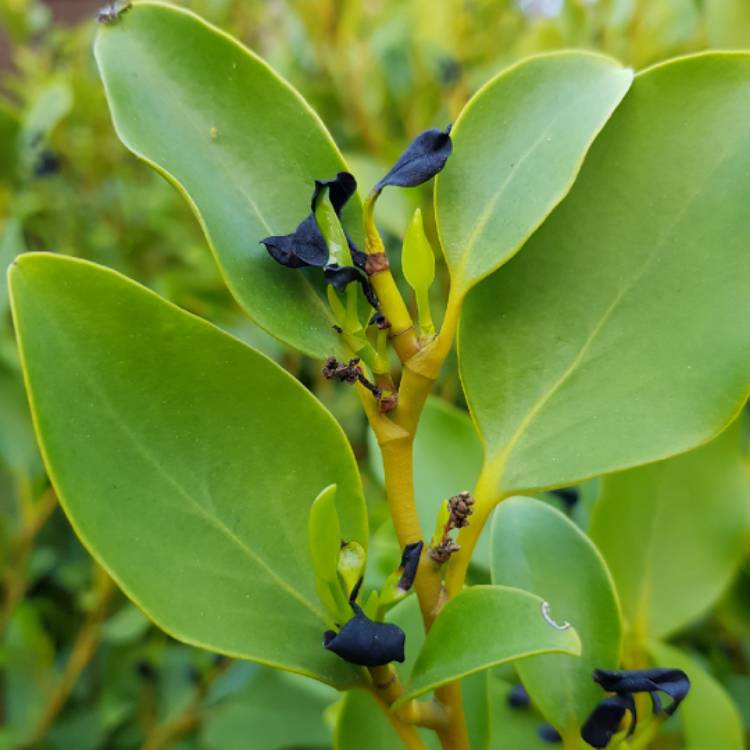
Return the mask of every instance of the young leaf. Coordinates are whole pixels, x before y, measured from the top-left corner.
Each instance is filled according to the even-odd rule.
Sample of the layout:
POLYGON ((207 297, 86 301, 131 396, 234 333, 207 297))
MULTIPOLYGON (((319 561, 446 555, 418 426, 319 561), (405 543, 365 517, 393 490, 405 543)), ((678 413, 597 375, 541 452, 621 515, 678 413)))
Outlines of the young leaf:
POLYGON ((408 226, 403 240, 402 263, 402 268, 405 279, 415 292, 418 309, 420 329, 425 336, 434 335, 435 330, 431 315, 429 299, 429 290, 434 280, 435 274, 435 260, 433 250, 425 234, 421 210, 417 208, 408 226))
POLYGON ((566 621, 575 626, 582 644, 581 657, 549 655, 519 662, 516 667, 525 687, 544 716, 564 735, 577 736, 580 725, 601 696, 601 689, 590 679, 594 668, 617 668, 620 656, 622 629, 618 604, 612 579, 601 556, 592 543, 574 523, 546 503, 529 498, 517 497, 505 501, 495 510, 491 535, 492 559, 492 579, 494 583, 522 588, 535 593, 550 603, 550 612, 556 621, 566 621))
POLYGON ((681 705, 677 714, 683 727, 684 746, 696 750, 718 748, 722 750, 745 750, 743 722, 737 708, 722 686, 695 660, 679 649, 656 640, 648 645, 648 651, 657 666, 682 669, 689 677, 691 682, 690 692, 681 705))
POLYGON ((580 654, 581 644, 575 630, 571 627, 560 631, 544 619, 542 611, 544 602, 539 597, 522 590, 499 586, 475 586, 464 591, 449 602, 442 611, 429 632, 415 664, 406 692, 399 702, 421 695, 447 683, 500 664, 544 653, 580 654))
POLYGON ((741 420, 737 421, 708 445, 673 459, 605 477, 592 517, 590 533, 607 561, 617 586, 626 620, 638 641, 666 637, 706 611, 727 587, 744 557, 750 543, 750 480, 740 452, 741 420))
POLYGON ((337 422, 298 382, 265 357, 203 321, 185 313, 117 273, 80 260, 44 254, 26 254, 18 259, 9 274, 13 311, 37 435, 47 467, 63 507, 83 543, 137 605, 168 633, 185 642, 305 674, 339 687, 358 682, 358 672, 321 646, 327 618, 319 601, 308 555, 307 524, 310 504, 322 487, 336 482, 342 536, 367 539, 366 511, 353 454, 337 422))
MULTIPOLYGON (((312 356, 321 357, 337 352, 338 340, 331 327, 334 322, 318 291, 304 275, 277 265, 259 243, 264 237, 289 233, 309 211, 309 193, 315 179, 329 179, 347 167, 320 120, 299 95, 258 58, 227 35, 187 11, 158 3, 140 2, 125 13, 116 24, 101 27, 94 48, 117 134, 128 148, 171 181, 188 200, 202 226, 232 293, 256 322, 278 338, 312 356)), ((352 200, 344 213, 351 221, 362 215, 359 200, 352 200)))
POLYGON ((611 59, 589 52, 558 52, 526 60, 500 73, 479 91, 460 115, 452 132, 454 152, 436 183, 436 212, 439 233, 451 274, 451 287, 461 295, 513 256, 570 189, 589 146, 627 91, 633 74, 611 59))
POLYGON ((639 73, 631 90, 594 145, 569 196, 512 262, 484 282, 467 300, 460 333, 459 355, 468 402, 486 445, 485 479, 489 494, 502 495, 576 483, 583 478, 622 469, 685 451, 717 434, 732 419, 746 399, 750 380, 750 257, 746 199, 750 189, 750 54, 714 53, 680 59, 639 73))

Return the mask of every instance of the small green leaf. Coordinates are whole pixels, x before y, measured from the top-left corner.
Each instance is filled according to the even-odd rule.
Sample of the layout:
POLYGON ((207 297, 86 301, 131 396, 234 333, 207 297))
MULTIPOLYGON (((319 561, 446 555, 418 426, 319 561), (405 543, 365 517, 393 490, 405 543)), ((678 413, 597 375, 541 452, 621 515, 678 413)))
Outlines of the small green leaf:
POLYGON ((268 359, 205 322, 182 311, 113 271, 68 257, 27 253, 17 260, 10 273, 12 305, 34 420, 44 460, 64 509, 82 542, 137 605, 168 633, 193 645, 303 673, 339 687, 357 683, 360 672, 321 647, 322 637, 328 619, 319 602, 308 552, 308 514, 312 500, 324 486, 336 482, 338 511, 343 538, 367 539, 366 511, 354 456, 337 422, 304 387, 268 359))
POLYGON ((309 544, 314 572, 324 581, 330 583, 337 581, 337 570, 341 541, 341 532, 338 513, 336 509, 336 485, 330 485, 317 496, 310 509, 308 526, 309 544))
POLYGON ((406 692, 399 703, 423 694, 439 686, 500 664, 550 652, 580 654, 581 645, 574 628, 559 630, 548 623, 542 615, 543 600, 523 590, 498 586, 476 586, 462 592, 447 604, 431 628, 417 659, 406 692))
POLYGON ((638 642, 666 637, 707 611, 730 583, 750 545, 750 480, 741 455, 741 419, 737 421, 718 438, 703 447, 672 459, 606 477, 592 515, 590 533, 607 561, 617 586, 627 624, 638 642))
POLYGON ((746 219, 750 177, 750 54, 714 53, 684 58, 643 71, 594 144, 570 194, 513 260, 486 280, 466 299, 459 339, 459 357, 467 401, 486 445, 486 467, 483 480, 487 495, 496 497, 576 483, 582 479, 664 458, 704 443, 730 422, 747 398, 750 379, 750 253, 750 224, 746 219))
POLYGON ((667 644, 655 641, 648 645, 649 653, 658 667, 681 669, 687 674, 691 682, 691 689, 675 716, 681 721, 685 745, 692 750, 710 750, 721 748, 721 750, 742 750, 746 747, 741 717, 737 708, 722 686, 697 662, 683 651, 667 644))
MULTIPOLYGON (((232 293, 260 326, 289 344, 312 356, 323 357, 338 351, 339 341, 331 327, 334 322, 322 297, 323 279, 277 265, 259 243, 265 236, 290 234, 309 212, 309 198, 315 179, 328 179, 347 168, 327 130, 299 94, 257 57, 237 42, 188 11, 154 2, 140 2, 123 15, 117 24, 101 27, 94 48, 117 133, 126 146, 173 183, 188 201, 199 220, 232 293)), ((345 210, 345 226, 349 220, 356 240, 361 234, 361 205, 355 198, 345 210)))
POLYGON ((336 509, 336 485, 330 485, 317 496, 310 509, 308 523, 308 544, 320 600, 331 614, 338 616, 347 611, 346 602, 342 595, 338 580, 338 565, 341 546, 341 532, 338 513, 336 509))
POLYGON ((408 226, 403 240, 402 263, 402 271, 407 282, 414 291, 416 296, 420 328, 423 335, 428 336, 434 335, 435 330, 431 315, 429 299, 429 289, 435 278, 435 259, 433 250, 425 233, 422 216, 421 209, 417 208, 408 226))
POLYGON ((363 575, 366 562, 366 553, 364 547, 355 541, 347 541, 341 548, 338 559, 337 568, 340 577, 344 584, 344 590, 348 596, 354 588, 359 580, 363 575))
POLYGON ((436 210, 439 233, 450 271, 453 290, 461 295, 509 259, 521 246, 569 191, 589 147, 630 86, 633 73, 610 58, 579 51, 554 53, 525 60, 501 72, 477 93, 462 112, 452 131, 453 153, 436 182, 436 210))
POLYGON ((569 622, 576 628, 582 644, 582 655, 578 658, 561 655, 547 655, 519 662, 516 667, 526 688, 539 709, 561 734, 577 736, 579 728, 601 695, 601 689, 590 680, 593 668, 617 668, 619 664, 622 630, 618 604, 612 579, 600 554, 581 530, 563 514, 541 501, 518 497, 503 502, 496 510, 492 524, 492 579, 494 583, 518 587, 536 593, 550 603, 551 616, 556 620, 569 622))
POLYGON ((329 189, 325 187, 318 198, 315 210, 315 220, 328 247, 329 253, 329 262, 334 262, 343 266, 349 266, 353 265, 346 237, 338 217, 328 195, 329 189))

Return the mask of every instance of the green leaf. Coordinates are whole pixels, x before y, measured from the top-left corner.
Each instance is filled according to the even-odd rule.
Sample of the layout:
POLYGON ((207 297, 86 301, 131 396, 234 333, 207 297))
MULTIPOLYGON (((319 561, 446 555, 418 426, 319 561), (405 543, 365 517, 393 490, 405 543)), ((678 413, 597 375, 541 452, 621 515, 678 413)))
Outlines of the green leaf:
POLYGON ((607 561, 617 586, 626 620, 637 641, 665 637, 694 620, 711 607, 731 581, 750 546, 750 480, 740 453, 741 426, 739 419, 718 438, 702 448, 669 460, 605 477, 592 517, 590 533, 607 561))
POLYGON ((551 615, 558 622, 569 621, 576 629, 582 645, 582 655, 578 658, 562 655, 548 655, 519 662, 515 667, 538 708, 561 734, 574 736, 601 695, 601 689, 590 679, 593 668, 617 668, 619 664, 622 630, 618 604, 612 579, 601 556, 592 543, 578 527, 559 511, 538 500, 518 497, 505 501, 495 510, 491 535, 492 557, 492 579, 494 583, 516 587, 533 592, 549 602, 551 615))
POLYGON ((667 457, 704 443, 729 423, 747 398, 750 375, 750 254, 750 224, 745 220, 750 184, 750 55, 724 52, 684 58, 640 73, 625 99, 595 143, 569 196, 512 261, 484 282, 467 300, 458 343, 462 375, 471 411, 487 446, 483 492, 491 498, 539 488, 572 484, 584 478, 667 457))
POLYGON ((219 704, 206 709, 200 730, 201 747, 207 750, 245 750, 249 743, 258 750, 286 750, 299 747, 328 749, 331 745, 331 733, 324 720, 323 711, 336 700, 337 694, 296 675, 289 675, 270 670, 260 670, 244 688, 219 704), (293 708, 293 720, 290 720, 290 712, 293 708))
POLYGON ((626 92, 632 80, 632 72, 611 59, 589 52, 558 52, 525 60, 497 75, 474 96, 459 117, 452 132, 454 151, 436 182, 436 213, 440 238, 451 273, 452 290, 461 295, 508 260, 521 246, 569 191, 590 145, 626 92))
POLYGON ((336 506, 336 485, 330 485, 321 492, 311 506, 308 521, 308 545, 318 593, 320 600, 331 614, 345 612, 348 607, 343 601, 338 580, 338 565, 342 539, 339 518, 336 506))
MULTIPOLYGON (((171 181, 188 201, 199 220, 232 293, 260 326, 289 344, 317 358, 336 352, 340 343, 331 327, 334 321, 322 297, 322 273, 307 274, 278 265, 258 242, 266 236, 290 233, 308 213, 314 178, 329 179, 346 167, 327 130, 302 98, 261 60, 230 37, 189 12, 158 3, 144 2, 136 4, 115 24, 101 28, 94 47, 117 134, 126 146, 171 181)), ((345 212, 352 226, 360 227, 361 206, 355 198, 345 212)))
POLYGON ((421 209, 417 208, 414 213, 404 235, 402 258, 402 270, 407 283, 417 292, 421 290, 427 291, 435 279, 435 262, 434 253, 425 233, 421 209))
POLYGON ((345 437, 335 420, 300 384, 265 357, 203 321, 184 312, 115 272, 72 258, 28 253, 17 260, 10 274, 12 305, 37 435, 47 467, 63 507, 84 544, 136 604, 167 632, 184 642, 309 675, 338 687, 356 682, 360 673, 321 647, 326 618, 319 603, 307 548, 307 522, 310 505, 323 486, 338 484, 337 506, 345 538, 367 539, 366 511, 355 461, 345 437))
POLYGON ((488 676, 488 693, 491 717, 491 740, 489 746, 490 750, 550 750, 550 745, 538 737, 538 729, 545 722, 532 706, 520 709, 508 706, 508 696, 512 688, 511 684, 500 679, 490 672, 488 676))
POLYGON ((575 630, 570 628, 561 631, 550 625, 542 615, 542 601, 539 597, 519 589, 497 586, 475 586, 462 592, 447 604, 428 633, 411 674, 411 679, 399 703, 428 692, 439 686, 500 664, 548 652, 579 654, 581 645, 575 630))
POLYGON ((682 724, 685 746, 695 750, 711 750, 716 747, 725 750, 744 750, 745 746, 743 725, 737 708, 722 686, 692 658, 679 649, 660 642, 652 642, 647 648, 657 667, 682 669, 689 677, 691 682, 691 689, 676 714, 682 724))
POLYGON ((398 734, 384 712, 384 708, 379 706, 371 693, 363 690, 352 690, 345 695, 338 719, 334 737, 334 750, 383 750, 383 748, 399 748, 403 746, 398 734))

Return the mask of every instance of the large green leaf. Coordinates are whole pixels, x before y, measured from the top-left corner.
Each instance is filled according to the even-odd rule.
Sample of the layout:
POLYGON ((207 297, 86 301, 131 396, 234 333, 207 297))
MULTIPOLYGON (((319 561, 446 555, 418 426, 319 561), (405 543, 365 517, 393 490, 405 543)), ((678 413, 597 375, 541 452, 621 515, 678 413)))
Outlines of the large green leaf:
POLYGON ((454 289, 462 294, 509 259, 516 252, 571 188, 588 148, 626 92, 632 80, 632 72, 609 58, 585 52, 558 52, 526 60, 500 73, 478 92, 460 115, 452 132, 454 151, 436 185, 436 207, 438 226, 454 289))
POLYGON ((593 668, 617 668, 620 658, 622 627, 614 585, 603 559, 592 543, 577 526, 559 511, 538 500, 519 497, 506 500, 495 510, 491 535, 492 557, 492 579, 494 583, 517 587, 535 593, 549 602, 551 615, 558 622, 568 621, 575 627, 582 644, 582 656, 548 655, 520 662, 515 666, 525 686, 541 712, 563 734, 575 736, 600 696, 601 690, 591 679, 593 668))
POLYGON ((205 709, 200 731, 201 747, 207 750, 245 750, 251 737, 254 750, 286 750, 296 748, 328 750, 331 746, 331 733, 324 720, 323 711, 336 700, 337 694, 333 691, 296 675, 291 675, 269 670, 261 670, 240 690, 227 699, 205 709), (294 721, 288 720, 293 706, 294 721))
POLYGON ((10 274, 12 303, 33 415, 44 459, 63 506, 82 541, 130 597, 164 629, 178 639, 221 652, 304 673, 337 686, 355 683, 359 673, 321 646, 326 617, 317 596, 307 548, 307 510, 322 487, 338 484, 337 505, 344 537, 366 543, 367 519, 356 464, 346 438, 332 416, 295 380, 262 355, 112 271, 79 260, 43 254, 27 254, 18 259, 10 274))
POLYGON ((750 54, 716 53, 685 58, 642 72, 592 148, 569 196, 512 261, 494 274, 469 296, 463 316, 458 350, 469 404, 486 445, 485 494, 497 495, 574 483, 583 478, 664 458, 706 441, 729 423, 747 397, 750 380, 750 225, 747 221, 747 197, 750 192, 750 54))
POLYGON ((737 708, 722 686, 695 660, 679 649, 660 642, 652 642, 647 648, 657 667, 682 669, 689 677, 691 682, 690 692, 681 705, 676 715, 681 721, 685 743, 684 747, 694 750, 710 750, 721 748, 721 750, 742 750, 746 747, 741 717, 737 708))
POLYGON ((743 464, 740 450, 741 426, 739 420, 718 438, 702 448, 672 459, 606 477, 592 516, 590 533, 607 561, 617 586, 626 620, 638 641, 666 637, 710 608, 730 582, 750 546, 750 479, 743 464))
MULTIPOLYGON (((331 178, 346 165, 320 120, 297 93, 258 58, 227 35, 187 11, 157 3, 142 2, 123 14, 118 22, 101 28, 94 48, 118 135, 129 149, 168 178, 183 193, 199 219, 233 294, 258 324, 282 340, 312 356, 324 356, 336 350, 338 340, 331 327, 334 322, 319 293, 323 282, 319 272, 304 273, 279 266, 259 243, 265 236, 290 233, 308 212, 314 178, 331 178)), ((347 214, 351 220, 360 216, 359 202, 354 200, 347 214)))
POLYGON ((428 634, 412 671, 411 678, 402 701, 421 695, 442 685, 496 665, 540 654, 552 652, 575 654, 580 653, 580 641, 574 629, 559 630, 548 623, 542 613, 543 600, 527 591, 501 586, 475 586, 464 591, 449 602, 441 612, 428 634))
POLYGON ((488 694, 491 718, 491 740, 489 746, 490 750, 550 750, 550 744, 541 739, 538 735, 538 731, 544 720, 532 706, 522 707, 513 707, 509 705, 508 700, 512 685, 491 672, 488 675, 488 694))

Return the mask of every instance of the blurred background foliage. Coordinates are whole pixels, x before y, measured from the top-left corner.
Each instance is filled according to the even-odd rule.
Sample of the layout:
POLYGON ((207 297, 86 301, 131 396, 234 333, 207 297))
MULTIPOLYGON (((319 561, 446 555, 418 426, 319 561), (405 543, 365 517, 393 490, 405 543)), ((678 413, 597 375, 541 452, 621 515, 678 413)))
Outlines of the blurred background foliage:
MULTIPOLYGON (((22 388, 4 284, 0 286, 0 560, 3 575, 0 611, 0 747, 89 748, 179 747, 212 750, 252 747, 261 750, 331 748, 338 697, 333 691, 302 678, 224 659, 177 643, 153 627, 113 586, 82 549, 56 503, 35 444, 22 388)), ((529 54, 570 47, 600 50, 638 69, 676 55, 711 48, 750 48, 750 0, 245 0, 184 0, 180 2, 245 42, 299 89, 326 122, 366 192, 407 142, 422 129, 452 122, 472 93, 499 70, 529 54)), ((317 365, 286 349, 247 321, 225 289, 197 224, 182 199, 165 181, 130 155, 115 137, 92 54, 97 2, 83 1, 0 0, 0 267, 23 251, 48 250, 82 257, 116 268, 256 346, 298 375, 342 421, 361 459, 371 508, 373 539, 368 583, 378 586, 394 566, 398 553, 383 500, 378 461, 370 454, 364 421, 351 392, 322 380, 317 365)), ((750 559, 717 606, 678 638, 731 692, 750 727, 750 559)), ((420 509, 471 484, 480 451, 465 414, 438 402, 428 411, 416 460, 420 509)), ((430 215, 429 190, 387 192, 379 205, 379 220, 393 252, 415 205, 430 215)), ((585 526, 598 491, 593 483, 548 498, 585 526)), ((458 376, 454 365, 447 367, 437 390, 443 400, 462 406, 458 376)), ((530 715, 512 729, 526 748, 539 747, 530 715)), ((488 580, 481 546, 473 573, 476 581, 488 580)), ((507 670, 491 677, 500 693, 513 677, 507 670)))

